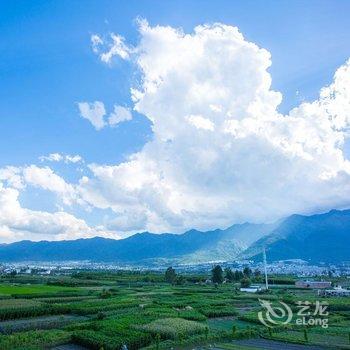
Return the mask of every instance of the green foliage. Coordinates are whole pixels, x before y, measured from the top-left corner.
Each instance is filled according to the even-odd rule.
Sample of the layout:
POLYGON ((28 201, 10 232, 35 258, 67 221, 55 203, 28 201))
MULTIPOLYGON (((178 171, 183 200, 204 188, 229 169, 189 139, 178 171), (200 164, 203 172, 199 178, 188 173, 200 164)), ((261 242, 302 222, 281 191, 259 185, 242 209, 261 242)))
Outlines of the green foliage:
POLYGON ((83 324, 79 326, 77 330, 73 330, 73 339, 79 344, 92 349, 98 349, 102 346, 105 350, 120 349, 123 344, 126 344, 129 350, 138 349, 149 344, 152 340, 151 335, 135 328, 135 324, 139 324, 145 322, 140 315, 127 315, 126 316, 122 316, 116 319, 109 319, 83 324))
MULTIPOLYGON (((184 348, 190 344, 194 344, 222 341, 258 336, 258 331, 264 336, 268 337, 268 332, 261 324, 257 315, 260 310, 258 298, 270 300, 277 306, 279 301, 285 301, 296 311, 296 301, 301 300, 309 300, 314 303, 318 298, 312 290, 299 290, 285 284, 283 286, 275 285, 263 296, 254 294, 235 292, 233 284, 222 284, 219 288, 201 283, 208 278, 208 274, 202 274, 177 276, 173 283, 164 283, 164 274, 147 272, 88 272, 69 276, 58 277, 18 276, 0 278, 0 285, 9 290, 22 291, 15 297, 5 293, 0 298, 0 320, 9 320, 2 323, 3 332, 17 332, 18 339, 11 334, 0 336, 0 349, 33 350, 49 348, 56 343, 73 341, 90 349, 119 350, 124 343, 130 350, 143 348, 154 349, 184 348), (23 332, 24 329, 49 328, 56 328, 51 331, 38 331, 23 332), (25 328, 19 328, 23 318, 27 318, 25 328), (186 284, 176 284, 180 277, 186 284), (10 285, 10 278, 17 284, 10 285), (71 284, 78 287, 64 287, 71 284), (53 281, 47 286, 47 280, 53 281), (58 286, 56 280, 62 281, 58 286)), ((329 305, 329 328, 311 327, 307 330, 308 344, 316 344, 320 347, 327 344, 343 348, 349 345, 350 319, 349 298, 326 298, 329 305)), ((306 342, 303 328, 284 330, 275 329, 270 335, 271 339, 302 343, 306 342)), ((225 278, 243 278, 243 271, 230 272, 226 268, 225 278)), ((276 281, 290 281, 290 276, 269 276, 276 281)), ((254 272, 250 278, 255 281, 256 277, 254 272)))
POLYGON ((234 281, 238 282, 239 281, 244 277, 243 272, 238 270, 235 270, 234 275, 234 281))
POLYGON ((223 271, 220 265, 217 265, 213 267, 212 272, 212 282, 215 283, 221 284, 222 283, 224 279, 223 275, 223 271))
POLYGON ((159 349, 159 345, 160 341, 161 338, 159 333, 157 333, 156 336, 156 349, 158 350, 159 349))
POLYGON ((166 271, 165 272, 165 281, 168 283, 174 284, 172 283, 174 283, 177 276, 176 275, 176 271, 172 267, 168 267, 166 271))
POLYGON ((146 346, 151 343, 152 339, 150 335, 143 332, 138 332, 133 330, 129 330, 121 334, 117 332, 112 335, 107 335, 103 332, 98 332, 91 330, 81 330, 73 333, 72 339, 76 343, 80 345, 84 346, 90 349, 94 349, 98 350, 102 348, 105 350, 113 350, 120 349, 125 343, 129 350, 136 350, 142 347, 146 346))
POLYGON ((256 329, 252 328, 246 328, 248 329, 237 330, 235 333, 234 338, 237 339, 244 339, 248 338, 255 337, 258 335, 258 331, 256 329))
POLYGON ((261 276, 261 273, 259 269, 255 269, 254 272, 254 277, 257 278, 261 276))
POLYGON ((97 321, 98 320, 102 320, 106 318, 106 314, 103 312, 98 312, 96 316, 97 321))
POLYGON ((217 317, 234 316, 238 314, 237 310, 234 307, 230 306, 216 306, 214 307, 210 306, 208 307, 204 307, 199 309, 201 313, 210 318, 217 317))
POLYGON ((53 316, 43 316, 39 317, 16 320, 2 321, 0 326, 2 334, 10 334, 16 332, 43 329, 51 329, 62 328, 72 323, 76 323, 85 319, 86 318, 78 316, 70 315, 57 315, 53 316))
POLYGON ((178 275, 177 275, 175 279, 175 284, 178 285, 182 285, 184 284, 186 280, 184 276, 178 275))
POLYGON ((252 270, 248 267, 245 267, 243 271, 243 275, 247 278, 250 278, 252 274, 252 270))
POLYGON ((155 335, 158 334, 164 339, 179 339, 180 337, 202 333, 205 333, 206 326, 200 323, 186 320, 178 318, 168 318, 166 319, 159 319, 152 322, 146 325, 142 326, 142 329, 155 335))
POLYGON ((240 281, 241 284, 241 288, 248 288, 251 284, 251 282, 249 278, 246 277, 244 278, 240 281))
POLYGON ((28 308, 33 307, 37 307, 41 305, 41 303, 37 301, 33 300, 23 299, 2 299, 4 300, 0 300, 0 310, 17 309, 28 308))
POLYGON ((225 268, 224 273, 225 271, 225 277, 228 281, 233 282, 235 277, 234 273, 233 272, 230 268, 225 268))
POLYGON ((16 307, 14 308, 0 309, 0 321, 20 318, 29 317, 34 317, 46 315, 52 315, 64 313, 69 313, 69 309, 67 308, 48 305, 44 305, 40 306, 33 306, 29 307, 25 306, 21 308, 16 307))
POLYGON ((41 349, 60 344, 70 341, 70 335, 68 332, 61 330, 51 330, 47 331, 41 330, 39 331, 35 331, 23 332, 10 335, 0 335, 0 350, 28 350, 41 349))
POLYGON ((103 290, 100 295, 100 298, 105 299, 110 298, 112 296, 112 292, 111 291, 107 289, 103 289, 103 290))
POLYGON ((16 295, 37 294, 48 293, 52 294, 54 293, 68 291, 77 291, 77 289, 71 288, 70 287, 54 286, 38 284, 34 285, 25 285, 17 284, 19 285, 7 284, 0 284, 0 295, 16 295))
POLYGON ((276 276, 274 277, 269 277, 268 280, 269 285, 293 285, 295 284, 295 280, 293 278, 281 276, 276 276))

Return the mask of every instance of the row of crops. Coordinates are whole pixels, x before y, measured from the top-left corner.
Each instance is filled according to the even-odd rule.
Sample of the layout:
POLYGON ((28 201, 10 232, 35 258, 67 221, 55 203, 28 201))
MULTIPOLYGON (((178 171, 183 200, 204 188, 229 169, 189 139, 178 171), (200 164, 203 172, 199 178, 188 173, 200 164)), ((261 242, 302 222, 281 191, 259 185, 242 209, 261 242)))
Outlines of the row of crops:
POLYGON ((11 298, 0 300, 0 330, 3 334, 0 341, 0 348, 6 349, 11 343, 13 349, 20 348, 20 345, 30 349, 27 336, 32 332, 40 332, 42 337, 32 346, 36 348, 42 348, 58 342, 57 338, 50 339, 51 332, 58 330, 63 331, 65 336, 62 340, 73 342, 91 349, 117 350, 125 343, 129 350, 160 344, 171 341, 175 342, 198 337, 207 339, 216 332, 210 332, 206 322, 208 317, 237 315, 230 290, 216 290, 212 287, 194 286, 175 287, 164 284, 151 285, 138 282, 127 286, 115 284, 110 287, 110 280, 108 285, 98 289, 95 284, 90 288, 83 287, 79 290, 74 289, 73 293, 67 290, 49 294, 38 291, 29 296, 24 294, 25 298, 17 299, 11 298), (21 334, 20 338, 14 338, 14 334, 21 334))
MULTIPOLYGON (((230 342, 234 339, 263 336, 281 340, 284 333, 288 335, 285 341, 305 343, 305 335, 301 329, 276 330, 272 333, 266 330, 258 321, 259 301, 260 295, 239 293, 232 285, 213 286, 191 283, 181 286, 173 286, 168 284, 143 282, 144 276, 140 274, 132 274, 128 284, 126 274, 108 276, 105 272, 87 287, 85 282, 98 275, 94 274, 90 275, 83 274, 74 276, 74 281, 82 279, 85 286, 64 287, 52 291, 43 283, 41 291, 39 283, 31 294, 21 292, 17 277, 16 285, 12 285, 16 298, 10 294, 0 299, 0 349, 29 350, 50 348, 57 344, 70 343, 78 344, 88 349, 119 350, 126 344, 129 350, 146 349, 162 349, 177 348, 181 345, 218 341, 226 341, 230 342), (121 283, 113 280, 112 276, 121 279, 121 283), (101 281, 108 281, 106 285, 100 286, 101 281)), ((332 325, 329 330, 311 329, 307 342, 315 342, 317 334, 333 337, 328 339, 341 339, 342 347, 346 346, 350 324, 347 300, 342 299, 329 299, 333 312, 330 317, 332 325)), ((288 290, 284 289, 276 289, 268 294, 264 294, 263 298, 275 302, 282 299, 293 308, 296 301, 307 296, 304 291, 288 290)), ((11 290, 11 285, 7 283, 6 290, 11 290)), ((30 290, 27 284, 25 291, 30 290)), ((314 295, 310 294, 311 301, 314 295)))

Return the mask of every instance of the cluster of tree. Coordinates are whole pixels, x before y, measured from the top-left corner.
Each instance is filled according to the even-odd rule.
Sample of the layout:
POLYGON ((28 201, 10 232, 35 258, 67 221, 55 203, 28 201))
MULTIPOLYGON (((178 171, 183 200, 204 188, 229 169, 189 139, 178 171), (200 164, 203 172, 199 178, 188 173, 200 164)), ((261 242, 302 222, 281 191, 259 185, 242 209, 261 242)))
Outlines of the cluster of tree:
POLYGON ((254 272, 248 267, 245 267, 242 271, 238 270, 233 271, 229 268, 225 268, 225 277, 228 281, 232 282, 236 282, 240 281, 245 278, 248 279, 252 279, 257 282, 260 282, 262 278, 261 273, 257 268, 254 272))
POLYGON ((212 272, 212 282, 215 283, 219 284, 223 283, 224 279, 223 271, 220 265, 217 265, 213 267, 212 272))
POLYGON ((255 282, 260 282, 261 278, 261 272, 258 270, 252 271, 249 267, 245 267, 242 271, 238 270, 233 270, 229 268, 222 269, 220 265, 215 265, 212 270, 212 283, 222 284, 224 280, 231 282, 241 282, 241 287, 249 287, 253 278, 255 282))
POLYGON ((166 271, 165 272, 165 280, 167 283, 179 285, 185 284, 184 283, 186 279, 182 276, 177 274, 175 269, 172 267, 168 267, 166 271))
MULTIPOLYGON (((255 282, 261 282, 262 280, 261 272, 258 270, 253 271, 248 267, 246 267, 242 270, 233 270, 229 268, 222 269, 221 265, 216 265, 212 268, 211 275, 211 279, 213 283, 218 284, 222 284, 225 280, 229 282, 240 282, 242 287, 246 287, 250 286, 252 280, 255 282)), ((177 274, 175 269, 172 267, 168 267, 165 273, 164 277, 166 282, 172 284, 183 284, 187 278, 177 274)), ((192 280, 187 282, 202 282, 201 277, 195 276, 197 277, 192 280)))

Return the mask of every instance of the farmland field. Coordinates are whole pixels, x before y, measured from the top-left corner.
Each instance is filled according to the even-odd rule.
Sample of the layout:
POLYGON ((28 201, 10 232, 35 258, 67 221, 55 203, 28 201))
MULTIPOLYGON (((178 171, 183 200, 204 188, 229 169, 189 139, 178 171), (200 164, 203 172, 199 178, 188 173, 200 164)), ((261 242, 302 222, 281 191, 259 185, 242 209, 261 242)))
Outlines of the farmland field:
POLYGON ((16 284, 0 284, 0 296, 3 295, 15 295, 13 294, 19 295, 23 294, 44 293, 53 293, 69 291, 76 291, 76 289, 68 287, 56 286, 47 285, 39 284, 32 285, 24 284, 26 285, 16 284))
POLYGON ((240 292, 238 283, 228 283, 217 285, 204 283, 210 275, 183 275, 180 283, 166 283, 163 273, 141 272, 89 272, 75 273, 70 276, 31 277, 18 275, 13 277, 3 276, 0 280, 0 350, 27 350, 50 349, 63 350, 88 349, 119 350, 125 345, 128 350, 175 349, 315 349, 350 349, 350 304, 348 298, 329 298, 325 299, 329 304, 328 328, 319 326, 307 327, 290 324, 269 329, 260 323, 257 313, 262 310, 259 299, 263 299, 275 305, 282 301, 295 311, 298 300, 308 300, 314 305, 319 298, 314 290, 300 290, 291 285, 275 286, 266 293, 254 294, 240 292))

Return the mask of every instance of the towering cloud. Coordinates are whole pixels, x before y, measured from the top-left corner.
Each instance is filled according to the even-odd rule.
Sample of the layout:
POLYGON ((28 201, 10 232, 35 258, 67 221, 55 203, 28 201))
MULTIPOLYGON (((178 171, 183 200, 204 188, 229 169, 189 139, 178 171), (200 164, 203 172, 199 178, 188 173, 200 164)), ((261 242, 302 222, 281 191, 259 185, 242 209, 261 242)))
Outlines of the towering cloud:
POLYGON ((350 86, 350 61, 337 70, 332 84, 321 90, 319 99, 311 103, 304 103, 286 115, 280 114, 277 109, 282 99, 281 93, 271 90, 271 77, 268 70, 271 64, 270 53, 245 39, 237 28, 221 24, 197 26, 190 35, 178 29, 160 26, 152 27, 145 21, 140 21, 140 41, 136 47, 127 46, 122 38, 117 36, 103 54, 103 42, 97 42, 101 59, 109 62, 113 59, 129 59, 141 74, 140 84, 131 88, 134 109, 152 121, 153 139, 145 145, 141 152, 131 155, 128 161, 114 166, 92 165, 93 177, 80 180, 79 193, 89 204, 102 208, 112 208, 123 223, 120 228, 127 230, 126 224, 137 213, 147 229, 158 232, 165 230, 181 231, 193 227, 204 229, 226 226, 234 222, 271 220, 293 213, 305 213, 349 205, 350 185, 350 165, 343 152, 346 131, 349 126, 350 86))

